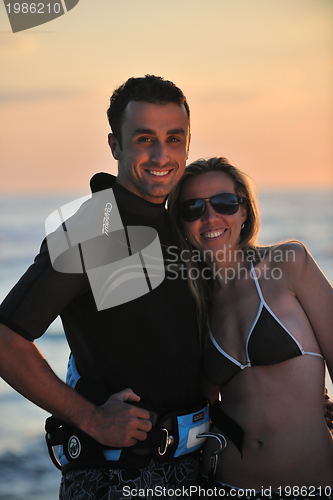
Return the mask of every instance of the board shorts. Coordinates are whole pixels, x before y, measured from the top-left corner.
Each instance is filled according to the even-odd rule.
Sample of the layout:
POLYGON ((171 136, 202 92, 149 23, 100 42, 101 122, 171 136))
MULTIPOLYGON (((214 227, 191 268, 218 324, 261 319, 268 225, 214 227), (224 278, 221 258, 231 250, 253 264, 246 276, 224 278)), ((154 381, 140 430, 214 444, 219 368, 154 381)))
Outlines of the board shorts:
POLYGON ((133 498, 161 499, 176 500, 188 498, 197 498, 193 495, 189 496, 190 486, 197 485, 198 479, 199 461, 197 453, 190 456, 181 458, 176 461, 161 463, 152 459, 148 467, 141 469, 93 469, 73 470, 64 474, 61 482, 59 500, 127 500, 133 498))

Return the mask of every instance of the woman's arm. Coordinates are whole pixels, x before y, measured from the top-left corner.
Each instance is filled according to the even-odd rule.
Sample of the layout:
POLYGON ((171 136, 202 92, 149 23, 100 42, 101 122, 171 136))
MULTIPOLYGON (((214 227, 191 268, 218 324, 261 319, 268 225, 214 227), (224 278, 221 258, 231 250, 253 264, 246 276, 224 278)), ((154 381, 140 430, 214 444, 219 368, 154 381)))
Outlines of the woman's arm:
POLYGON ((286 264, 287 268, 289 285, 303 308, 310 322, 327 365, 332 381, 333 379, 333 290, 332 286, 320 269, 311 255, 300 244, 290 244, 295 252, 295 258, 286 264))

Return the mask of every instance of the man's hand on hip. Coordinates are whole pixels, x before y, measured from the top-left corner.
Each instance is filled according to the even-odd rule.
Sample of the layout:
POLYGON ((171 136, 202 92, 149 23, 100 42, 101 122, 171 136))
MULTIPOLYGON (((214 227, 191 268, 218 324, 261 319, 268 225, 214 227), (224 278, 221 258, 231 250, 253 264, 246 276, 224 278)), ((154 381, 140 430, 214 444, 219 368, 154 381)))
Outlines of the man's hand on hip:
POLYGON ((134 445, 138 440, 142 441, 147 438, 147 434, 153 426, 149 419, 150 415, 148 411, 144 409, 130 404, 131 401, 137 402, 141 399, 129 388, 117 393, 113 394, 103 406, 96 408, 95 416, 94 420, 87 429, 82 429, 103 445, 122 448, 134 445))

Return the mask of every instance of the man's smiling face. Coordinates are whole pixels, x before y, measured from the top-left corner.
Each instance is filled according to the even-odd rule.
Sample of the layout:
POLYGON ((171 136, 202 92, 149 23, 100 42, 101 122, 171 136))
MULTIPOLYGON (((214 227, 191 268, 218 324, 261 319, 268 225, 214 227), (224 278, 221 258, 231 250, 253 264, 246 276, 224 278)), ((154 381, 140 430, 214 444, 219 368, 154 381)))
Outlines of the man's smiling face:
POLYGON ((109 137, 109 143, 114 157, 118 162, 118 173, 117 182, 133 193, 153 203, 162 203, 171 190, 183 175, 187 158, 190 138, 189 129, 189 120, 184 106, 174 103, 156 104, 140 101, 130 101, 125 110, 122 128, 122 150, 118 141, 111 133, 109 137))

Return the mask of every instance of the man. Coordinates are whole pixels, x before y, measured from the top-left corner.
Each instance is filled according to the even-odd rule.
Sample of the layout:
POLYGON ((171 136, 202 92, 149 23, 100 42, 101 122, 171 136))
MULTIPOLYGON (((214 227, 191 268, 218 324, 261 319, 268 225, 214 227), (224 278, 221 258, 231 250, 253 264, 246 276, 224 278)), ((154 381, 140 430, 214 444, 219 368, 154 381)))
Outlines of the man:
MULTIPOLYGON (((161 285, 135 300, 104 310, 97 310, 87 274, 58 273, 52 266, 46 243, 33 264, 0 306, 0 356, 1 376, 20 393, 74 428, 67 426, 47 429, 50 433, 61 430, 63 443, 69 450, 63 460, 63 476, 60 498, 126 498, 126 485, 138 491, 148 487, 160 497, 160 490, 152 490, 157 487, 169 490, 168 497, 173 498, 170 488, 188 487, 196 482, 198 463, 196 439, 185 451, 179 449, 181 440, 178 420, 185 417, 204 422, 207 418, 198 391, 198 378, 200 362, 200 346, 194 303, 184 280, 166 275, 161 285), (60 313, 72 354, 70 371, 75 373, 75 391, 57 378, 33 343, 60 313), (79 461, 75 461, 75 452, 83 450, 79 461)), ((108 114, 113 133, 109 135, 109 143, 113 156, 118 162, 118 176, 115 180, 106 174, 98 174, 91 180, 92 189, 96 191, 112 188, 124 226, 149 226, 157 230, 166 260, 168 246, 176 244, 165 217, 165 198, 184 172, 190 142, 189 111, 185 96, 174 84, 148 74, 145 78, 130 79, 113 93, 108 114)), ((184 440, 189 442, 190 424, 184 440)))

